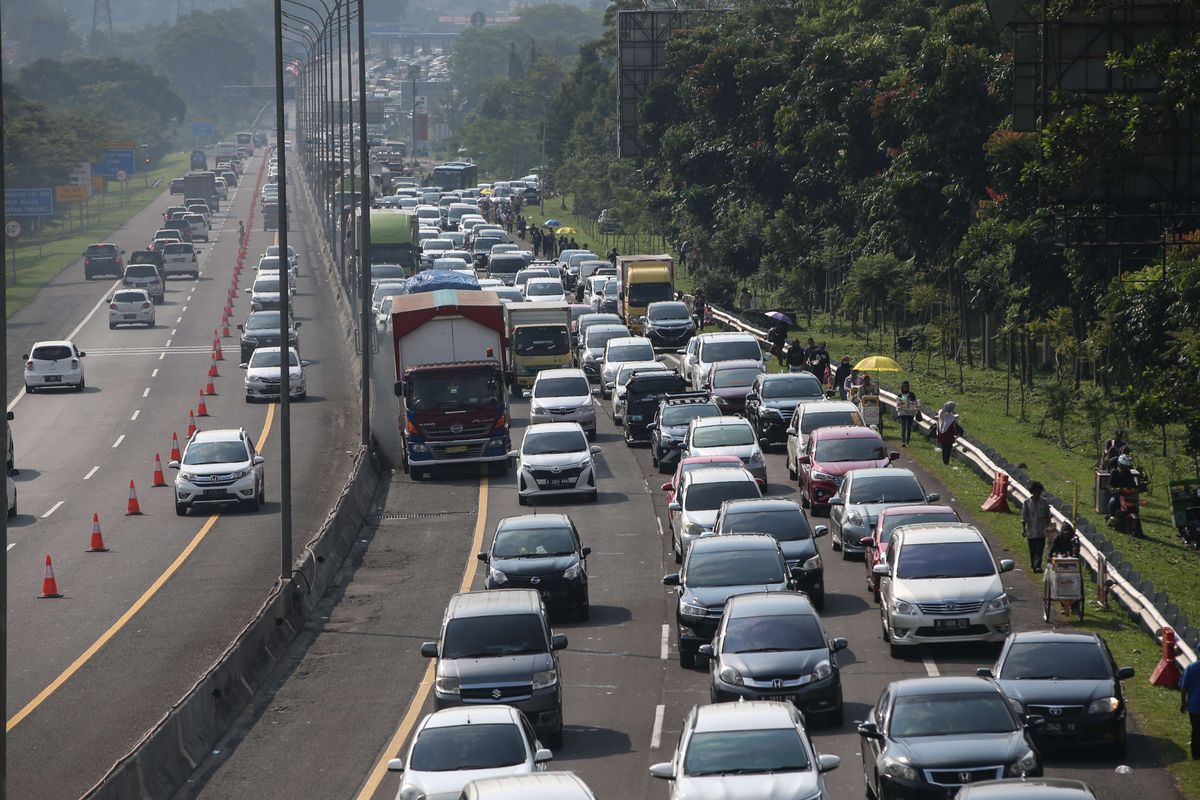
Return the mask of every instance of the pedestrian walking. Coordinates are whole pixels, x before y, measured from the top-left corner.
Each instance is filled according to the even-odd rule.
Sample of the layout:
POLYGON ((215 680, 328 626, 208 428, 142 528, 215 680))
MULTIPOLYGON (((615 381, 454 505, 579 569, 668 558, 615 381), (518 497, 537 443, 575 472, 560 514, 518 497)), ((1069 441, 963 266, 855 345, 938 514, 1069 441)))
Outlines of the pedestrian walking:
POLYGON ((615 246, 611 248, 607 255, 607 259, 615 268, 619 254, 615 246))
POLYGON ((1050 503, 1043 497, 1044 487, 1040 481, 1032 481, 1029 487, 1030 495, 1022 504, 1021 511, 1022 530, 1027 542, 1032 571, 1036 573, 1042 572, 1042 564, 1046 543, 1047 530, 1052 530, 1050 503))
POLYGON ((909 382, 905 379, 902 383, 896 399, 896 411, 901 433, 901 441, 902 447, 907 447, 909 443, 916 418, 919 413, 919 401, 915 393, 911 390, 909 382))
POLYGON ((798 338, 793 338, 786 355, 787 364, 790 372, 801 372, 805 370, 804 353, 803 349, 798 338))
POLYGON ((937 415, 935 420, 936 440, 941 449, 943 464, 949 465, 954 443, 957 437, 964 433, 959 422, 959 415, 955 413, 956 405, 954 401, 947 401, 937 415))
POLYGON ((1181 677, 1179 685, 1181 694, 1180 711, 1189 715, 1191 731, 1190 738, 1190 748, 1192 760, 1200 760, 1200 661, 1193 661, 1184 671, 1181 677))
POLYGON ((770 351, 777 359, 778 364, 782 367, 785 363, 784 348, 787 342, 787 324, 779 320, 771 329, 768 334, 768 340, 771 345, 770 351))
MULTIPOLYGON (((833 378, 833 385, 837 390, 842 401, 846 400, 848 392, 846 382, 849 377, 852 370, 850 356, 843 356, 835 371, 833 378)), ((794 344, 798 345, 798 341, 794 344)))
POLYGON ((518 216, 517 223, 517 229, 519 238, 524 239, 527 231, 527 222, 523 216, 518 216))
POLYGON ((245 241, 245 229, 244 222, 240 219, 238 223, 239 227, 239 244, 244 243, 245 241))

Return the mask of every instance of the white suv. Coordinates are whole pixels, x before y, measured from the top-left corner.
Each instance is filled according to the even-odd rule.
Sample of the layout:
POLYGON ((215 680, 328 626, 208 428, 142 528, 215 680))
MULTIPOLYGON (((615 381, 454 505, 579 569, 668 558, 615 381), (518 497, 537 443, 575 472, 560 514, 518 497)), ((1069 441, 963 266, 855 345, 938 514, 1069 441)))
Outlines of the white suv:
POLYGON ((185 516, 194 504, 240 503, 252 511, 257 511, 265 501, 264 458, 256 453, 254 445, 244 429, 221 429, 198 432, 188 441, 180 461, 170 461, 169 468, 180 470, 175 480, 175 508, 178 515, 185 516))
POLYGON ((892 655, 896 656, 909 647, 927 643, 978 641, 1002 643, 1011 631, 1009 601, 999 574, 1013 570, 1014 561, 1001 559, 998 566, 981 533, 967 523, 931 523, 901 526, 893 531, 885 562, 872 568, 880 589, 883 638, 890 643, 892 655))
POLYGON ((531 392, 530 425, 558 422, 578 422, 590 441, 596 438, 596 411, 591 388, 586 376, 581 369, 573 368, 541 370, 536 377, 531 392))

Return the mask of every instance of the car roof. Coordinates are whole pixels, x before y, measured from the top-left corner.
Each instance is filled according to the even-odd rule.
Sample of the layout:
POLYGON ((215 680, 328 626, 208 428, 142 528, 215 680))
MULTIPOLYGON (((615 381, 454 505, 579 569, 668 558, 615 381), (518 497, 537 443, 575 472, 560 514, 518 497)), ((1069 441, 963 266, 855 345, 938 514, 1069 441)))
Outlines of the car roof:
POLYGON ((1032 800, 1083 800, 1096 797, 1094 793, 1087 784, 1079 780, 1060 778, 1014 778, 1003 780, 982 782, 965 786, 959 797, 965 797, 971 800, 1018 800, 1023 797, 1032 800))
POLYGON ((530 285, 545 284, 557 286, 561 288, 561 281, 557 278, 546 276, 532 276, 527 282, 527 287, 530 285))
POLYGON ((613 324, 605 323, 591 326, 590 325, 587 331, 588 335, 595 333, 599 333, 622 330, 628 330, 624 324, 611 323, 613 324))
POLYGON ((454 618, 506 615, 516 613, 542 613, 542 602, 538 592, 531 589, 493 589, 460 593, 453 596, 447 605, 446 614, 447 619, 454 618))
POLYGON ((509 722, 515 724, 519 724, 518 712, 513 707, 506 705, 472 705, 446 708, 427 715, 421 725, 422 729, 452 727, 473 724, 493 724, 509 722))
POLYGON ((801 592, 756 592, 736 595, 727 601, 726 613, 732 616, 736 614, 747 617, 764 616, 779 616, 803 614, 818 615, 808 596, 801 592))
POLYGON ((871 467, 867 468, 862 468, 849 471, 846 475, 852 475, 856 478, 873 477, 885 477, 898 474, 905 475, 916 478, 915 474, 911 470, 901 467, 871 467))
POLYGON ((584 782, 574 772, 560 771, 479 779, 471 782, 464 791, 464 796, 472 796, 485 800, 594 800, 594 795, 584 782), (467 793, 472 789, 476 793, 472 795, 467 793))
POLYGON ((953 513, 958 516, 957 510, 947 505, 927 504, 909 504, 905 505, 887 506, 882 509, 879 516, 880 520, 894 516, 910 515, 939 514, 953 513))
POLYGON ((814 430, 811 435, 817 442, 829 439, 874 439, 881 440, 882 438, 876 430, 866 426, 828 426, 814 430))
POLYGON ((894 697, 922 695, 954 694, 968 692, 990 691, 1000 693, 999 687, 992 680, 973 676, 937 676, 906 679, 892 682, 890 686, 894 697))
POLYGON ((903 531, 903 539, 906 544, 939 544, 959 542, 984 541, 982 534, 978 529, 969 523, 959 522, 957 523, 922 523, 901 526, 897 531, 903 531))
POLYGON ((705 536, 693 542, 689 551, 693 553, 709 551, 725 552, 732 551, 761 550, 778 551, 779 543, 773 536, 763 533, 738 533, 715 536, 705 536), (698 550, 696 545, 702 545, 698 550))
POLYGON ((745 701, 747 702, 708 704, 696 707, 696 714, 693 725, 693 730, 699 732, 711 731, 748 730, 794 727, 795 723, 793 713, 787 704, 768 701, 745 701))
POLYGON ((733 359, 714 362, 711 369, 715 372, 730 369, 762 369, 762 362, 751 359, 733 359))
POLYGON ((231 429, 215 429, 211 430, 197 431, 190 440, 189 444, 200 442, 241 441, 244 431, 241 429, 231 429))
POLYGON ((741 466, 732 466, 732 461, 730 467, 722 466, 707 467, 690 471, 686 475, 684 480, 690 484, 703 483, 719 483, 737 481, 754 482, 753 476, 741 466))
POLYGON ((73 346, 72 342, 68 340, 46 340, 35 342, 32 346, 32 348, 36 348, 44 346, 73 346))
POLYGON ((586 374, 582 369, 576 368, 557 368, 553 369, 540 370, 535 379, 535 384, 544 378, 552 378, 581 377, 586 379, 586 374))
POLYGON ((646 337, 636 336, 629 336, 625 337, 620 337, 609 340, 606 346, 612 346, 638 344, 650 344, 650 340, 646 337))
POLYGON ((758 341, 753 335, 747 333, 735 332, 711 332, 702 334, 698 337, 703 341, 722 339, 730 339, 758 341))
POLYGON ((819 402, 805 403, 801 404, 798 408, 806 408, 818 413, 825 413, 849 411, 853 411, 857 412, 860 410, 857 405, 848 401, 835 401, 828 400, 819 402))
POLYGON ((552 422, 533 425, 526 428, 525 437, 532 433, 548 433, 568 431, 576 431, 583 432, 578 422, 552 422))
POLYGON ((779 498, 762 498, 758 499, 746 498, 725 501, 722 505, 725 515, 758 512, 798 511, 802 512, 800 505, 794 500, 779 498))
POLYGON ((748 421, 741 417, 725 415, 717 417, 696 418, 692 421, 692 425, 696 427, 704 427, 726 425, 749 425, 748 421))
POLYGON ((1101 643, 1101 637, 1094 632, 1070 630, 1039 630, 1015 632, 1010 635, 1011 641, 1016 642, 1081 642, 1085 641, 1097 644, 1101 643))
POLYGON ((741 465, 741 459, 736 456, 729 454, 715 454, 711 455, 701 455, 687 456, 681 459, 680 465, 707 464, 718 464, 725 463, 741 465))
POLYGON ((569 527, 571 523, 569 516, 565 514, 546 514, 529 514, 506 517, 500 520, 497 526, 497 530, 527 530, 569 527))

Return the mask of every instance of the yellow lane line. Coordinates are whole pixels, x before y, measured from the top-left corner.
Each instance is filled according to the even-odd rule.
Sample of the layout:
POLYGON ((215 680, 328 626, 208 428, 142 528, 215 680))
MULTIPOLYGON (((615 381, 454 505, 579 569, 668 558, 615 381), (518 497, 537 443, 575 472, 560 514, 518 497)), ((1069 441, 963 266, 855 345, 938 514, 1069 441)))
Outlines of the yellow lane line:
MULTIPOLYGON (((417 688, 397 729, 387 744, 381 757, 373 767, 367 779, 356 796, 356 800, 370 800, 374 796, 387 773, 387 762, 398 752, 416 724, 433 685, 435 670, 435 661, 430 659, 417 688)), ((480 482, 476 525, 459 589, 460 593, 468 591, 473 583, 478 563, 476 555, 482 548, 487 517, 488 497, 488 479, 482 476, 480 482)))
MULTIPOLYGON (((208 518, 195 536, 168 567, 130 607, 91 645, 60 674, 6 723, 6 732, 11 731, 44 702, 104 647, 155 595, 178 570, 196 549, 215 525, 221 515, 217 513, 208 518)), ((261 451, 269 434, 274 418, 274 404, 267 406, 267 415, 260 435, 256 443, 256 450, 261 451)))

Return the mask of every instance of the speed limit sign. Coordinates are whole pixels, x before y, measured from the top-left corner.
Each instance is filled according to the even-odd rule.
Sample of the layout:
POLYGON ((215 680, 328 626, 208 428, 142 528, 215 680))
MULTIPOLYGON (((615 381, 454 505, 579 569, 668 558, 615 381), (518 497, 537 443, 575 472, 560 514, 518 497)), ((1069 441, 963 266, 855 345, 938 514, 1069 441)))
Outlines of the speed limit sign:
POLYGON ((118 170, 115 175, 116 179, 121 182, 127 181, 128 176, 125 170, 118 170))
POLYGON ((21 224, 15 220, 8 220, 5 225, 5 233, 7 238, 14 239, 18 238, 20 236, 22 229, 21 224))

